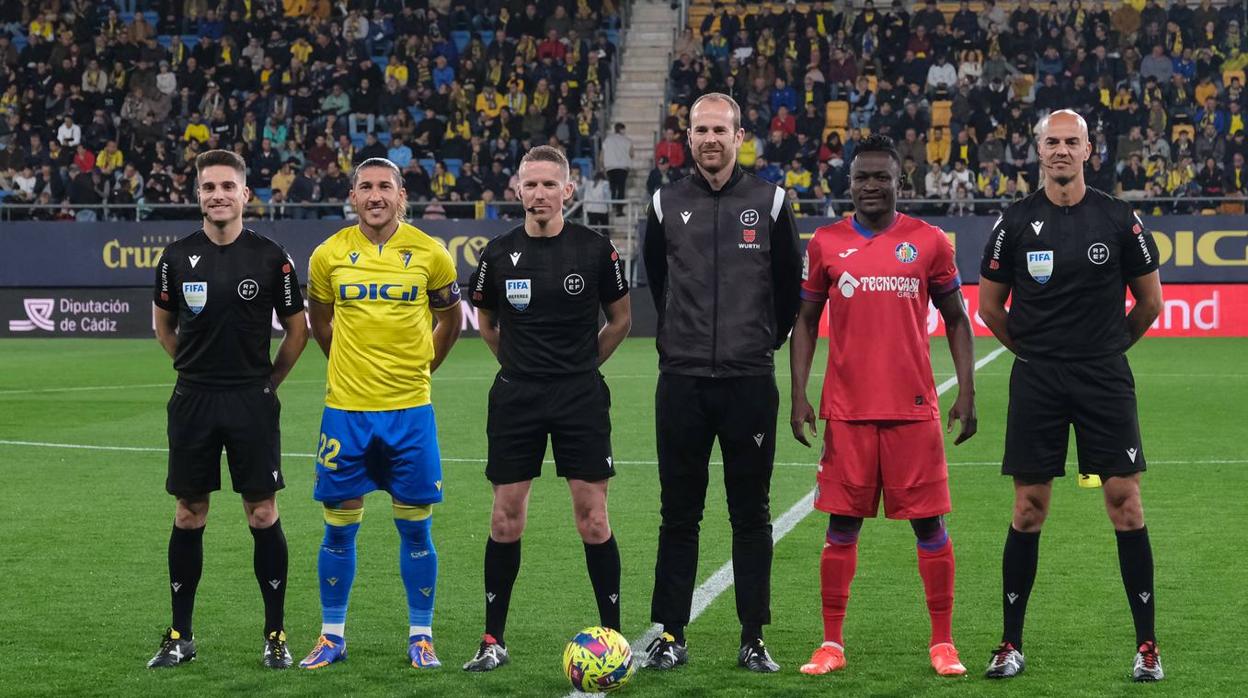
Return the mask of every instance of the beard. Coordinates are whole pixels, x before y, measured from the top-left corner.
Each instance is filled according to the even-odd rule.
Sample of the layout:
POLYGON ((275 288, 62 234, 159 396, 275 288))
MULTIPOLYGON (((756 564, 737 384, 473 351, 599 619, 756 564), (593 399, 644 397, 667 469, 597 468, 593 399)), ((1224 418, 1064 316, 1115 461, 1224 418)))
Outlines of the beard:
POLYGON ((1066 186, 1071 183, 1075 179, 1075 175, 1063 175, 1059 176, 1053 176, 1053 180, 1060 186, 1066 186))

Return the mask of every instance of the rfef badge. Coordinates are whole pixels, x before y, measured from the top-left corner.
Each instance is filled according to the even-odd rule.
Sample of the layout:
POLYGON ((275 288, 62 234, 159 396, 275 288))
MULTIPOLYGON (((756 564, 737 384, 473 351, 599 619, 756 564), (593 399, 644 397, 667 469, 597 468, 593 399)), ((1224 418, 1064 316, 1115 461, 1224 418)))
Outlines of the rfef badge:
POLYGON ((1028 273, 1039 283, 1044 284, 1050 279, 1054 266, 1053 250, 1044 250, 1040 251, 1028 252, 1026 255, 1028 273))
POLYGON ((505 281, 505 292, 507 301, 518 311, 524 311, 529 305, 531 301, 531 279, 514 279, 505 281))

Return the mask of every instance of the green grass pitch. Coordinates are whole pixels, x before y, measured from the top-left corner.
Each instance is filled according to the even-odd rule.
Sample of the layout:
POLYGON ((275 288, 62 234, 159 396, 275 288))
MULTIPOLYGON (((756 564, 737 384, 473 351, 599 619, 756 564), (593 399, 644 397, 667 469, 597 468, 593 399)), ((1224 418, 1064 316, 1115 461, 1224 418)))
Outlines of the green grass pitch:
MULTIPOLYGON (((174 373, 154 340, 8 340, 0 343, 0 445, 5 491, 0 510, 0 689, 6 695, 296 695, 563 696, 568 688, 558 666, 562 645, 576 630, 597 620, 565 485, 550 472, 536 483, 507 637, 514 663, 490 675, 468 675, 458 668, 475 651, 483 621, 481 567, 491 496, 483 475, 485 399, 496 364, 481 340, 464 337, 433 382, 444 463, 446 502, 436 509, 434 531, 441 564, 435 632, 444 669, 419 673, 407 666, 405 599, 397 571, 397 539, 385 494, 369 496, 359 544, 359 568, 348 620, 349 661, 321 671, 272 673, 260 668, 262 607, 251 565, 252 545, 237 496, 228 491, 214 496, 205 542, 205 571, 195 612, 199 660, 175 671, 145 670, 169 616, 165 551, 174 503, 164 492, 165 405, 174 373), (130 448, 134 450, 71 449, 48 444, 130 448)), ((996 695, 1233 695, 1244 671, 1239 646, 1248 624, 1243 403, 1248 393, 1248 339, 1146 339, 1132 351, 1149 471, 1144 479, 1144 503, 1157 563, 1158 632, 1167 681, 1140 688, 1128 682, 1134 639, 1100 491, 1077 489, 1073 476, 1057 482, 1027 625, 1027 674, 1004 685, 979 678, 1000 629, 1000 555, 1011 504, 1011 483, 998 474, 1010 358, 1007 354, 983 366, 977 383, 980 433, 966 445, 948 448, 954 509, 948 521, 958 561, 954 634, 971 676, 953 681, 936 677, 926 662, 927 622, 909 526, 879 519, 865 525, 846 628, 849 669, 840 675, 807 678, 796 671, 821 638, 817 572, 824 522, 819 514, 806 517, 776 545, 768 643, 784 671, 769 677, 736 669, 737 627, 731 588, 689 627, 691 666, 666 674, 639 673, 624 694, 637 696, 996 695)), ((659 517, 653 429, 656 360, 652 339, 630 339, 605 368, 613 392, 614 448, 620 472, 611 485, 611 517, 623 555, 623 618, 630 640, 646 630, 659 517)), ((310 649, 320 628, 315 559, 323 528, 318 506, 310 498, 325 362, 313 343, 282 389, 286 488, 278 500, 292 556, 286 622, 296 660, 310 649)), ((815 453, 788 436, 787 398, 782 400, 779 447, 772 491, 774 516, 786 511, 813 488, 815 453)), ((730 547, 722 481, 713 476, 702 539, 700 581, 728 559, 730 547)), ((939 339, 932 346, 938 381, 952 374, 947 349, 939 339)), ((787 395, 787 362, 778 367, 782 395, 787 395)), ((979 341, 980 358, 996 348, 995 342, 979 341)))

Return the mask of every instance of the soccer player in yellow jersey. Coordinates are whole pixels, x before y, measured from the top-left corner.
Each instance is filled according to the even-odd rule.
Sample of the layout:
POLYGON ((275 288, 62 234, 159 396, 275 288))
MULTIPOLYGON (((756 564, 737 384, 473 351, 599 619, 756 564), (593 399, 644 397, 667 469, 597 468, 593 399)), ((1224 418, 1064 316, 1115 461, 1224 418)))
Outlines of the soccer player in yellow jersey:
POLYGON ((346 657, 344 630, 349 594, 356 567, 355 539, 363 513, 363 496, 379 488, 390 493, 400 539, 400 571, 407 592, 409 611, 409 655, 414 668, 441 666, 432 646, 431 630, 438 562, 430 533, 432 505, 441 501, 441 470, 433 408, 430 402, 430 375, 448 355, 461 330, 461 311, 455 264, 446 249, 436 240, 401 219, 408 199, 398 166, 385 158, 370 158, 355 169, 349 200, 359 215, 359 224, 344 228, 316 248, 311 257, 308 290, 311 332, 329 359, 326 399, 317 454, 314 498, 324 504, 325 533, 318 560, 323 626, 317 644, 299 666, 316 670, 346 657))

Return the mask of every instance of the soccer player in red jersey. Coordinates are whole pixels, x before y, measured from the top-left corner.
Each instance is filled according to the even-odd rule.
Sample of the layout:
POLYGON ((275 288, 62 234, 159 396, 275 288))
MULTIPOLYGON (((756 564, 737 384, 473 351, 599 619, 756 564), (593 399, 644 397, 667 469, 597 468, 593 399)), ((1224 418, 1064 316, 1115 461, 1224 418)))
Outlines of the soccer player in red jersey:
POLYGON ((845 667, 842 627, 857 560, 857 541, 864 517, 875 517, 882 492, 886 517, 909 520, 917 538, 917 558, 931 620, 930 661, 938 675, 964 675, 951 635, 955 559, 943 516, 951 510, 937 396, 932 374, 927 326, 929 297, 945 321, 959 389, 946 430, 962 422, 956 445, 975 434, 973 334, 962 296, 952 243, 941 229, 895 210, 900 161, 892 140, 873 135, 860 143, 849 168, 854 217, 817 229, 807 248, 801 307, 791 343, 792 391, 791 425, 795 439, 809 447, 809 437, 817 434, 815 413, 805 394, 823 308, 828 307, 830 347, 819 415, 826 423, 814 506, 830 516, 820 567, 824 641, 800 672, 819 675, 845 667))

